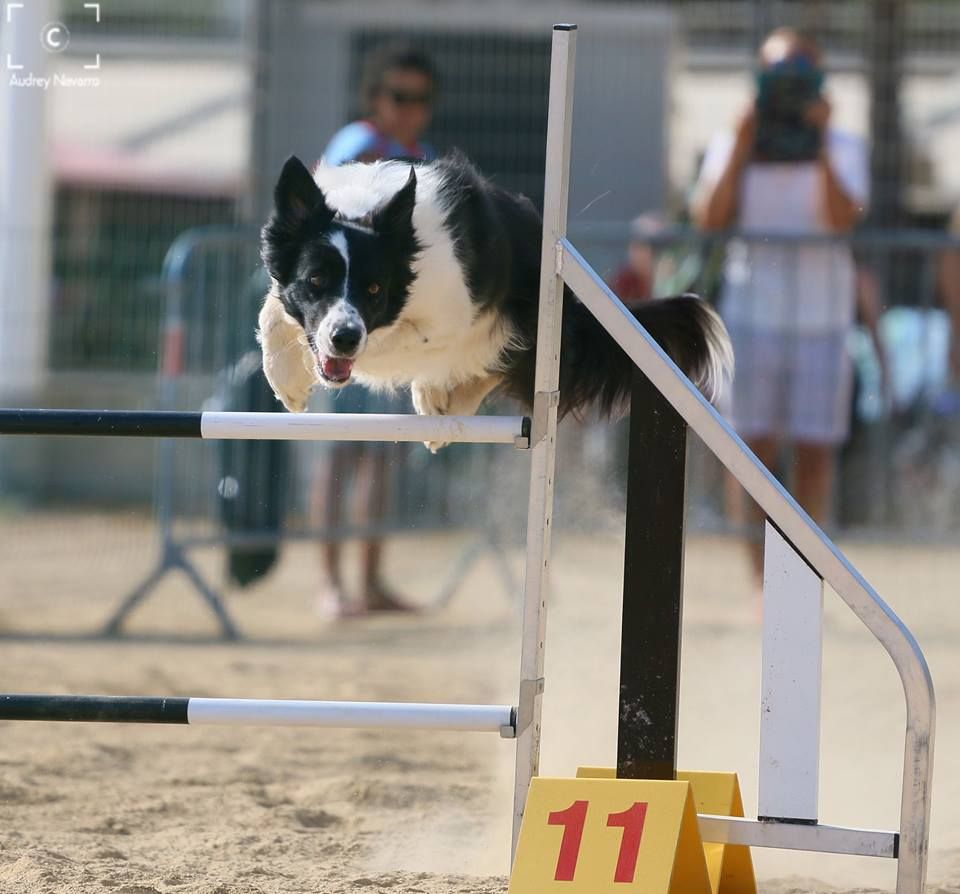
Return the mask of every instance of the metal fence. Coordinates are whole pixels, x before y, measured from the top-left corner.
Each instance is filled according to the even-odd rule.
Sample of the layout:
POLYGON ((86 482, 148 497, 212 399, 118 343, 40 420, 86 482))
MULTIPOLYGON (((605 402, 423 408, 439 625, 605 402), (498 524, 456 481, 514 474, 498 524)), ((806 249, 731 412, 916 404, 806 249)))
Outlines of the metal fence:
MULTIPOLYGON (((365 446, 269 441, 207 443, 165 439, 158 442, 155 468, 154 507, 160 545, 158 563, 108 620, 107 631, 117 633, 126 617, 171 571, 185 572, 198 594, 213 608, 226 635, 237 633, 218 595, 219 584, 205 580, 191 557, 195 549, 217 547, 225 550, 225 579, 232 585, 245 586, 271 571, 284 541, 302 540, 322 543, 403 533, 468 532, 472 535, 448 568, 438 570, 436 590, 424 604, 443 605, 453 597, 473 562, 487 555, 495 561, 507 598, 515 598, 519 586, 504 556, 504 547, 521 542, 523 506, 513 499, 524 473, 523 459, 496 454, 487 444, 430 455, 425 449, 402 444, 365 446), (354 469, 360 456, 373 450, 382 451, 386 467, 386 502, 374 521, 355 521, 351 512, 359 485, 354 469), (336 477, 323 486, 337 449, 349 451, 336 477), (345 507, 332 519, 328 511, 331 504, 345 507)), ((255 339, 256 319, 268 282, 258 262, 257 232, 242 228, 212 227, 185 232, 170 247, 163 266, 162 344, 155 405, 164 410, 282 411, 261 374, 259 349, 255 339)), ((335 411, 335 400, 320 392, 310 409, 319 412, 335 411)), ((394 398, 395 412, 412 412, 406 394, 394 398)))
MULTIPOLYGON (((390 36, 404 36, 433 53, 442 85, 429 138, 440 151, 461 147, 499 182, 538 197, 541 188, 547 69, 546 42, 530 17, 550 14, 549 4, 496 4, 496 15, 477 14, 462 3, 345 4, 303 0, 224 0, 203 4, 138 0, 105 7, 99 23, 80 0, 66 0, 59 11, 74 36, 68 51, 49 64, 76 68, 93 51, 113 70, 98 90, 51 92, 46 112, 53 145, 50 310, 43 381, 21 402, 52 405, 142 406, 154 400, 155 371, 172 357, 169 317, 170 271, 162 273, 163 256, 177 235, 199 226, 224 227, 236 244, 198 247, 183 271, 183 364, 175 386, 160 378, 162 404, 192 409, 230 396, 229 377, 251 345, 256 265, 257 192, 274 176, 257 146, 260 139, 284 140, 288 131, 261 126, 264 110, 276 97, 262 81, 272 61, 310 52, 329 61, 338 79, 281 82, 294 116, 316 125, 309 144, 319 154, 326 139, 353 109, 363 54, 390 36), (302 16, 310 38, 323 31, 330 53, 303 46, 287 31, 266 28, 269 19, 302 16)), ((631 3, 584 3, 580 83, 624 81, 664 114, 635 126, 636 108, 621 105, 627 89, 575 103, 571 231, 593 265, 612 280, 627 250, 629 213, 604 217, 609 198, 635 189, 637 207, 675 220, 712 130, 727 126, 748 92, 750 63, 760 36, 776 24, 794 24, 812 30, 826 50, 838 116, 868 133, 876 0, 817 2, 793 0, 637 0, 631 3), (585 40, 614 21, 628 22, 650 13, 671 50, 651 81, 641 51, 622 57, 608 70, 602 41, 592 48, 585 40), (578 158, 578 141, 588 129, 601 145, 632 141, 637 130, 663 135, 627 166, 610 164, 597 148, 578 158)), ((960 167, 956 163, 955 51, 960 45, 960 6, 948 0, 903 2, 903 126, 909 144, 903 228, 854 237, 860 266, 880 289, 879 331, 888 344, 895 401, 885 405, 870 336, 860 329, 850 337, 860 376, 852 437, 841 453, 834 519, 843 528, 900 536, 954 535, 957 529, 949 396, 941 388, 946 323, 937 286, 938 259, 948 247, 940 232, 960 191, 960 167)), ((73 477, 57 452, 56 489, 41 468, 25 483, 33 496, 138 503, 169 499, 170 528, 185 538, 223 537, 225 493, 233 492, 215 448, 184 445, 207 453, 174 457, 164 487, 154 493, 150 456, 130 451, 116 458, 129 471, 105 487, 78 450, 73 477)), ((459 450, 427 463, 427 455, 415 449, 397 457, 390 523, 403 524, 428 503, 433 525, 465 520, 459 488, 495 489, 481 453, 459 450)), ((621 511, 622 427, 566 424, 562 460, 574 473, 564 479, 590 496, 592 519, 621 511)), ((717 300, 726 250, 686 233, 669 232, 660 263, 662 289, 696 288, 717 300)), ((290 465, 287 531, 317 531, 310 519, 311 476, 323 459, 295 454, 290 465)), ((730 529, 721 476, 705 462, 696 465, 695 514, 707 527, 730 529)), ((0 368, 6 370, 20 345, 10 337, 0 347, 0 368)), ((5 302, 0 319, 32 316, 5 302)))
MULTIPOLYGON (((810 311, 797 284, 799 267, 820 260, 809 252, 837 246, 853 260, 853 280, 828 266, 825 288, 841 302, 847 297, 853 313, 845 347, 854 368, 849 407, 850 436, 837 453, 837 475, 833 503, 833 524, 851 534, 923 539, 954 536, 960 528, 960 393, 948 359, 957 324, 945 307, 944 262, 960 250, 960 239, 933 230, 866 231, 843 237, 770 233, 706 234, 687 229, 667 229, 639 240, 619 224, 570 228, 588 253, 603 254, 604 246, 649 245, 651 295, 662 296, 688 290, 706 296, 723 310, 730 279, 755 289, 752 249, 763 248, 766 262, 778 267, 777 286, 785 294, 755 301, 755 312, 764 316, 753 325, 762 334, 770 325, 768 306, 779 296, 778 313, 789 315, 774 321, 774 329, 787 333, 784 350, 802 350, 801 322, 810 311)), ((693 502, 705 527, 729 528, 739 517, 725 498, 722 482, 708 466, 700 468, 693 502)), ((748 376, 754 358, 742 348, 735 361, 742 375, 748 376)), ((789 479, 790 456, 784 455, 780 472, 789 479)), ((605 278, 615 284, 619 270, 608 267, 605 278)), ((807 396, 812 404, 819 398, 813 389, 807 396)))
MULTIPOLYGON (((933 231, 862 233, 846 238, 748 234, 712 237, 682 228, 651 237, 654 295, 693 289, 723 307, 724 280, 733 266, 744 272, 744 254, 754 244, 775 251, 790 283, 809 249, 838 244, 856 260, 857 317, 845 344, 853 362, 854 384, 849 407, 851 437, 839 453, 833 520, 844 529, 923 537, 948 536, 960 528, 960 453, 952 445, 958 410, 949 375, 950 318, 943 308, 938 272, 946 255, 960 249, 960 241, 933 231)), ((184 234, 170 251, 164 274, 166 303, 159 404, 166 408, 272 409, 277 406, 265 388, 237 392, 238 364, 257 359, 252 331, 265 284, 257 264, 254 232, 212 228, 184 234)), ((510 498, 516 479, 501 455, 495 468, 484 448, 461 448, 436 457, 399 448, 392 462, 394 483, 386 528, 476 526, 485 531, 516 530, 519 516, 510 498), (480 506, 469 498, 479 492, 487 496, 480 506)), ((216 533, 231 499, 268 489, 258 485, 257 457, 226 457, 207 445, 168 443, 163 450, 191 451, 191 455, 162 453, 157 491, 158 509, 164 528, 196 542, 251 542, 265 533, 253 530, 216 533)), ((565 430, 567 476, 592 495, 592 519, 617 513, 623 472, 623 426, 589 420, 583 424, 570 421, 565 430)), ((309 478, 325 459, 312 448, 290 457, 291 472, 280 525, 286 536, 341 536, 310 525, 309 478)), ((694 465, 693 507, 702 527, 728 529, 738 523, 724 499, 722 476, 705 461, 694 465)), ((622 224, 584 228, 577 234, 587 253, 602 254, 631 241, 622 224)), ((784 301, 799 318, 805 313, 801 294, 784 301)), ((321 392, 313 408, 330 409, 330 398, 321 392)), ((560 505, 584 505, 569 493, 561 496, 560 505)), ((827 284, 834 293, 850 285, 845 279, 827 284)), ((741 354, 736 361, 745 372, 752 359, 741 354)), ((398 410, 407 411, 406 396, 399 396, 398 410)), ((789 478, 789 456, 782 469, 789 478)))
MULTIPOLYGON (((687 43, 696 50, 727 50, 737 52, 750 52, 765 32, 778 25, 791 25, 815 34, 828 50, 860 52, 869 40, 874 13, 878 6, 875 0, 673 0, 671 7, 681 20, 687 43)), ((902 3, 907 18, 903 36, 906 48, 926 55, 953 51, 960 40, 960 17, 952 0, 910 0, 902 3)), ((653 3, 657 0, 635 0, 636 4, 653 3)))

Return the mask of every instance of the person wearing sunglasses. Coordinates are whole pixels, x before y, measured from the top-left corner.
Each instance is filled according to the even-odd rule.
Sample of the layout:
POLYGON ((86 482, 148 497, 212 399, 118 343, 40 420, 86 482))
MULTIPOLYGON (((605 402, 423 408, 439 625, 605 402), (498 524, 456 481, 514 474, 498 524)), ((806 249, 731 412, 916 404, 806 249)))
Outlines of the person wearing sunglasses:
POLYGON ((333 136, 323 154, 324 162, 332 166, 354 161, 367 162, 386 159, 434 160, 435 153, 432 147, 421 139, 431 120, 436 79, 433 63, 427 55, 412 47, 404 45, 388 45, 375 50, 365 61, 361 83, 361 103, 364 113, 362 118, 347 125, 333 136))
MULTIPOLYGON (((768 468, 776 472, 782 446, 792 446, 792 488, 798 500, 814 520, 822 524, 829 513, 835 448, 847 438, 853 373, 846 342, 856 314, 856 270, 852 250, 841 237, 852 230, 864 212, 869 192, 869 160, 865 140, 831 126, 831 106, 823 91, 824 75, 820 51, 812 39, 792 29, 780 28, 770 34, 761 47, 754 78, 754 96, 731 133, 718 134, 709 145, 693 195, 692 210, 696 224, 706 231, 735 231, 744 237, 729 240, 718 306, 731 334, 736 357, 736 375, 730 393, 730 417, 739 433, 768 468)), ((762 550, 753 543, 751 553, 758 582, 762 571, 762 550)))
MULTIPOLYGON (((323 163, 330 165, 394 159, 429 162, 436 157, 433 148, 421 139, 431 119, 436 78, 433 64, 427 55, 410 46, 391 44, 375 49, 364 61, 360 94, 363 117, 343 127, 332 138, 323 153, 323 163)), ((386 522, 393 471, 402 463, 405 455, 403 444, 332 444, 313 486, 312 502, 313 516, 325 530, 356 526, 360 531, 382 529, 386 522), (353 525, 344 517, 352 507, 353 525)), ((322 543, 321 554, 324 578, 316 608, 324 616, 338 618, 376 612, 408 610, 410 605, 385 582, 382 570, 383 540, 380 534, 361 536, 359 590, 348 594, 341 569, 342 545, 336 536, 322 543)), ((373 393, 357 383, 336 391, 329 410, 342 413, 410 413, 409 403, 396 396, 373 393)))

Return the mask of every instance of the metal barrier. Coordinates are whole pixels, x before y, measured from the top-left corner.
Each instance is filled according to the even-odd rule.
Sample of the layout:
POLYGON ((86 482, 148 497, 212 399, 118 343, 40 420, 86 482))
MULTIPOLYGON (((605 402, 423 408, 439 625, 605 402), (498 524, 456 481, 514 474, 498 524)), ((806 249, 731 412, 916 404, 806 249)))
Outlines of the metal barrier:
MULTIPOLYGON (((572 241, 614 289, 636 287, 624 258, 626 245, 639 252, 655 297, 691 290, 710 299, 746 333, 737 346, 737 368, 748 373, 759 338, 770 330, 784 352, 804 349, 803 335, 810 329, 803 319, 812 290, 797 283, 802 267, 816 266, 823 271, 825 290, 850 311, 846 339, 852 378, 847 406, 850 434, 837 451, 837 484, 832 525, 847 537, 874 539, 894 537, 911 541, 955 542, 960 531, 960 381, 953 381, 948 359, 951 344, 960 334, 947 311, 943 262, 950 253, 960 256, 960 237, 932 229, 862 230, 843 235, 761 232, 702 233, 687 227, 670 227, 650 217, 641 233, 622 223, 571 224, 572 241), (738 289, 752 290, 751 306, 764 313, 763 320, 742 319, 743 301, 732 315, 728 298, 738 289), (811 262, 811 254, 836 247, 851 264, 822 263, 822 255, 811 262), (766 296, 774 288, 783 293, 774 320, 766 296), (761 261, 764 269, 777 268, 775 287, 757 277, 761 261)), ((701 528, 729 532, 734 526, 725 511, 721 481, 699 455, 692 495, 701 528)), ((816 379, 803 395, 812 406, 818 399, 816 379)), ((624 290, 624 300, 638 298, 624 290)), ((843 338, 842 327, 830 330, 843 338)))
MULTIPOLYGON (((154 509, 161 549, 156 565, 123 600, 104 626, 105 635, 120 636, 127 617, 171 571, 180 570, 214 614, 225 639, 241 635, 226 609, 219 589, 205 578, 190 557, 194 549, 217 548, 229 551, 277 550, 286 542, 379 538, 406 531, 469 531, 473 534, 439 577, 439 584, 430 598, 417 603, 437 609, 450 602, 474 564, 487 558, 493 563, 507 599, 514 601, 520 585, 503 551, 513 541, 520 518, 494 513, 495 498, 480 506, 466 488, 485 481, 487 493, 509 492, 524 471, 498 458, 495 477, 493 451, 482 442, 432 458, 424 449, 388 446, 389 501, 382 519, 374 524, 319 525, 310 510, 301 479, 328 461, 320 444, 278 445, 287 474, 276 473, 277 455, 254 457, 240 445, 226 457, 200 445, 162 437, 156 447, 154 509), (273 491, 277 504, 275 525, 228 524, 231 509, 248 495, 273 491)), ((250 228, 206 227, 185 232, 169 247, 162 273, 166 302, 158 377, 159 407, 169 411, 186 411, 201 405, 215 411, 227 406, 232 374, 239 368, 259 381, 259 353, 254 338, 257 312, 267 285, 259 263, 259 231, 250 228)), ((281 408, 263 382, 247 410, 276 410, 279 420, 281 408)), ((340 431, 340 440, 377 440, 356 437, 357 431, 340 431)), ((317 401, 323 409, 336 405, 321 394, 317 401)), ((348 414, 332 414, 330 425, 347 418, 348 414)), ((284 439, 293 439, 296 429, 284 428, 284 439)))

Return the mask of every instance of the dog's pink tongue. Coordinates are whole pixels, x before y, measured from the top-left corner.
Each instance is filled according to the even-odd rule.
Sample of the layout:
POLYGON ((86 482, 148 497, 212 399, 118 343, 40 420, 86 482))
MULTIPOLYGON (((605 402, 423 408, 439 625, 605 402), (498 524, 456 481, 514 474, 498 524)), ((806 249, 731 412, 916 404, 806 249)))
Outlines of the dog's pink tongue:
POLYGON ((350 378, 354 361, 351 359, 326 356, 322 360, 322 371, 324 376, 329 379, 338 382, 345 381, 350 378))

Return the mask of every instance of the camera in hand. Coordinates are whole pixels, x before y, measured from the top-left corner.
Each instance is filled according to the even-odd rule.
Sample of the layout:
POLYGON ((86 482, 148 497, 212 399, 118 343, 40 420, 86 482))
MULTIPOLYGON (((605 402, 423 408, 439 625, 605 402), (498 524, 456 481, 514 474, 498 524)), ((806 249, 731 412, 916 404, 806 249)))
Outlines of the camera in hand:
POLYGON ((819 154, 822 137, 821 131, 806 120, 807 109, 820 98, 823 81, 823 71, 808 66, 782 65, 757 73, 756 134, 753 159, 758 162, 802 162, 815 160, 819 154))

